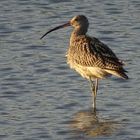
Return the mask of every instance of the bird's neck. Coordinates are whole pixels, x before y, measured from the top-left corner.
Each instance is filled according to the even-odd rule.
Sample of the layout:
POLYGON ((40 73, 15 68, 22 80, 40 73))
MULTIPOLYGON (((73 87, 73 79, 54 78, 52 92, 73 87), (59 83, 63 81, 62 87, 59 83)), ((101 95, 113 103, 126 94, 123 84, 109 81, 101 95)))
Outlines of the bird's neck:
POLYGON ((72 35, 78 36, 79 35, 85 35, 87 31, 87 28, 80 26, 81 27, 74 28, 73 33, 72 31, 72 35))
POLYGON ((76 28, 72 31, 70 39, 70 45, 74 44, 72 43, 75 42, 76 39, 83 35, 86 35, 87 29, 86 28, 82 28, 78 27, 80 28, 76 28))

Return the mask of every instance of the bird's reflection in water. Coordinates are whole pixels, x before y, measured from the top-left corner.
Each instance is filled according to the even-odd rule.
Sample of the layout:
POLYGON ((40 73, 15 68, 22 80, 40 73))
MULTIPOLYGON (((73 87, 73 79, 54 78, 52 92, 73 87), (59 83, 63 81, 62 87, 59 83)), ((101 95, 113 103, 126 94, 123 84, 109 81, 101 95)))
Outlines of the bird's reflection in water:
POLYGON ((87 135, 90 136, 94 137, 99 136, 109 136, 117 132, 121 126, 121 124, 115 121, 109 120, 111 119, 106 119, 99 117, 99 114, 95 111, 81 111, 75 114, 74 115, 73 119, 71 123, 72 128, 76 129, 77 131, 81 131, 87 135))

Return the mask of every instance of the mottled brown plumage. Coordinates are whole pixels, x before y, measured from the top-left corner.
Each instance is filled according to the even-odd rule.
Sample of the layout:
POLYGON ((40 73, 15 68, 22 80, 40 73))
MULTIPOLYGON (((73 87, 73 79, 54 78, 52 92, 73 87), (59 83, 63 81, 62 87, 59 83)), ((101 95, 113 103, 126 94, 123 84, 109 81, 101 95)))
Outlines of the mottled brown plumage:
MULTIPOLYGON (((123 64, 116 56, 112 51, 112 50, 107 47, 106 45, 101 42, 96 38, 90 37, 86 35, 80 35, 75 37, 74 37, 73 41, 70 45, 67 54, 67 59, 72 68, 76 69, 76 66, 78 65, 85 67, 96 67, 100 68, 104 70, 106 74, 106 76, 112 74, 125 79, 129 78, 126 76, 125 71, 122 66, 123 66, 123 64)), ((103 77, 96 77, 96 75, 93 75, 94 78, 105 78, 103 77)), ((87 80, 88 79, 92 78, 92 75, 89 77, 86 76, 87 80)))
POLYGON ((126 74, 125 75, 125 71, 122 66, 124 65, 121 62, 109 47, 100 41, 96 38, 95 37, 91 37, 87 35, 86 34, 88 27, 88 21, 86 17, 82 15, 80 15, 75 17, 70 21, 71 24, 74 28, 74 30, 71 35, 70 41, 70 45, 68 50, 67 55, 68 64, 70 64, 71 68, 75 69, 77 71, 84 77, 88 79, 99 78, 103 78, 111 74, 126 79, 128 78, 126 74), (97 74, 96 72, 94 75, 94 69, 96 69, 95 72, 98 68, 99 73, 97 74))
POLYGON ((63 25, 61 25, 49 31, 40 38, 42 38, 49 33, 55 30, 65 27, 69 26, 73 26, 74 28, 73 32, 71 34, 70 40, 70 44, 66 55, 67 57, 67 62, 70 66, 71 68, 76 70, 76 71, 82 75, 82 77, 87 78, 89 81, 90 79, 92 93, 93 95, 93 106, 95 110, 96 108, 96 97, 98 86, 98 79, 99 79, 112 75, 125 79, 128 79, 128 76, 124 73, 126 72, 123 67, 123 63, 119 60, 113 51, 106 45, 97 39, 97 38, 86 35, 88 28, 89 25, 88 20, 84 15, 80 15, 73 17, 69 22, 63 25), (95 85, 94 86, 93 80, 96 79, 95 85))

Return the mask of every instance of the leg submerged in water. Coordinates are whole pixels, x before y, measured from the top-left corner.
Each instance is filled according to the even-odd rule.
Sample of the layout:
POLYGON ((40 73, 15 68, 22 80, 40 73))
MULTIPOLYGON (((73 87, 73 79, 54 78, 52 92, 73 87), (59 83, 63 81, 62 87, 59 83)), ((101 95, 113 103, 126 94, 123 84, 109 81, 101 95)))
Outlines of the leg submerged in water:
POLYGON ((98 87, 98 80, 97 78, 94 85, 94 83, 91 79, 90 77, 90 85, 92 93, 93 103, 93 109, 96 110, 96 99, 98 87))

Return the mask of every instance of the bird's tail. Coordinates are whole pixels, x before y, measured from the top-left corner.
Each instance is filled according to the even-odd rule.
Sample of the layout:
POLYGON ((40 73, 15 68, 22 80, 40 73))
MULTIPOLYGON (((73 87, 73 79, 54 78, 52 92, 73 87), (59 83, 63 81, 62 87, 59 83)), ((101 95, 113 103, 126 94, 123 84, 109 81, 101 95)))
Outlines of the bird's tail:
POLYGON ((106 69, 106 73, 107 72, 111 74, 124 79, 128 79, 129 78, 125 72, 128 72, 126 71, 122 68, 123 69, 117 70, 112 70, 106 69))

